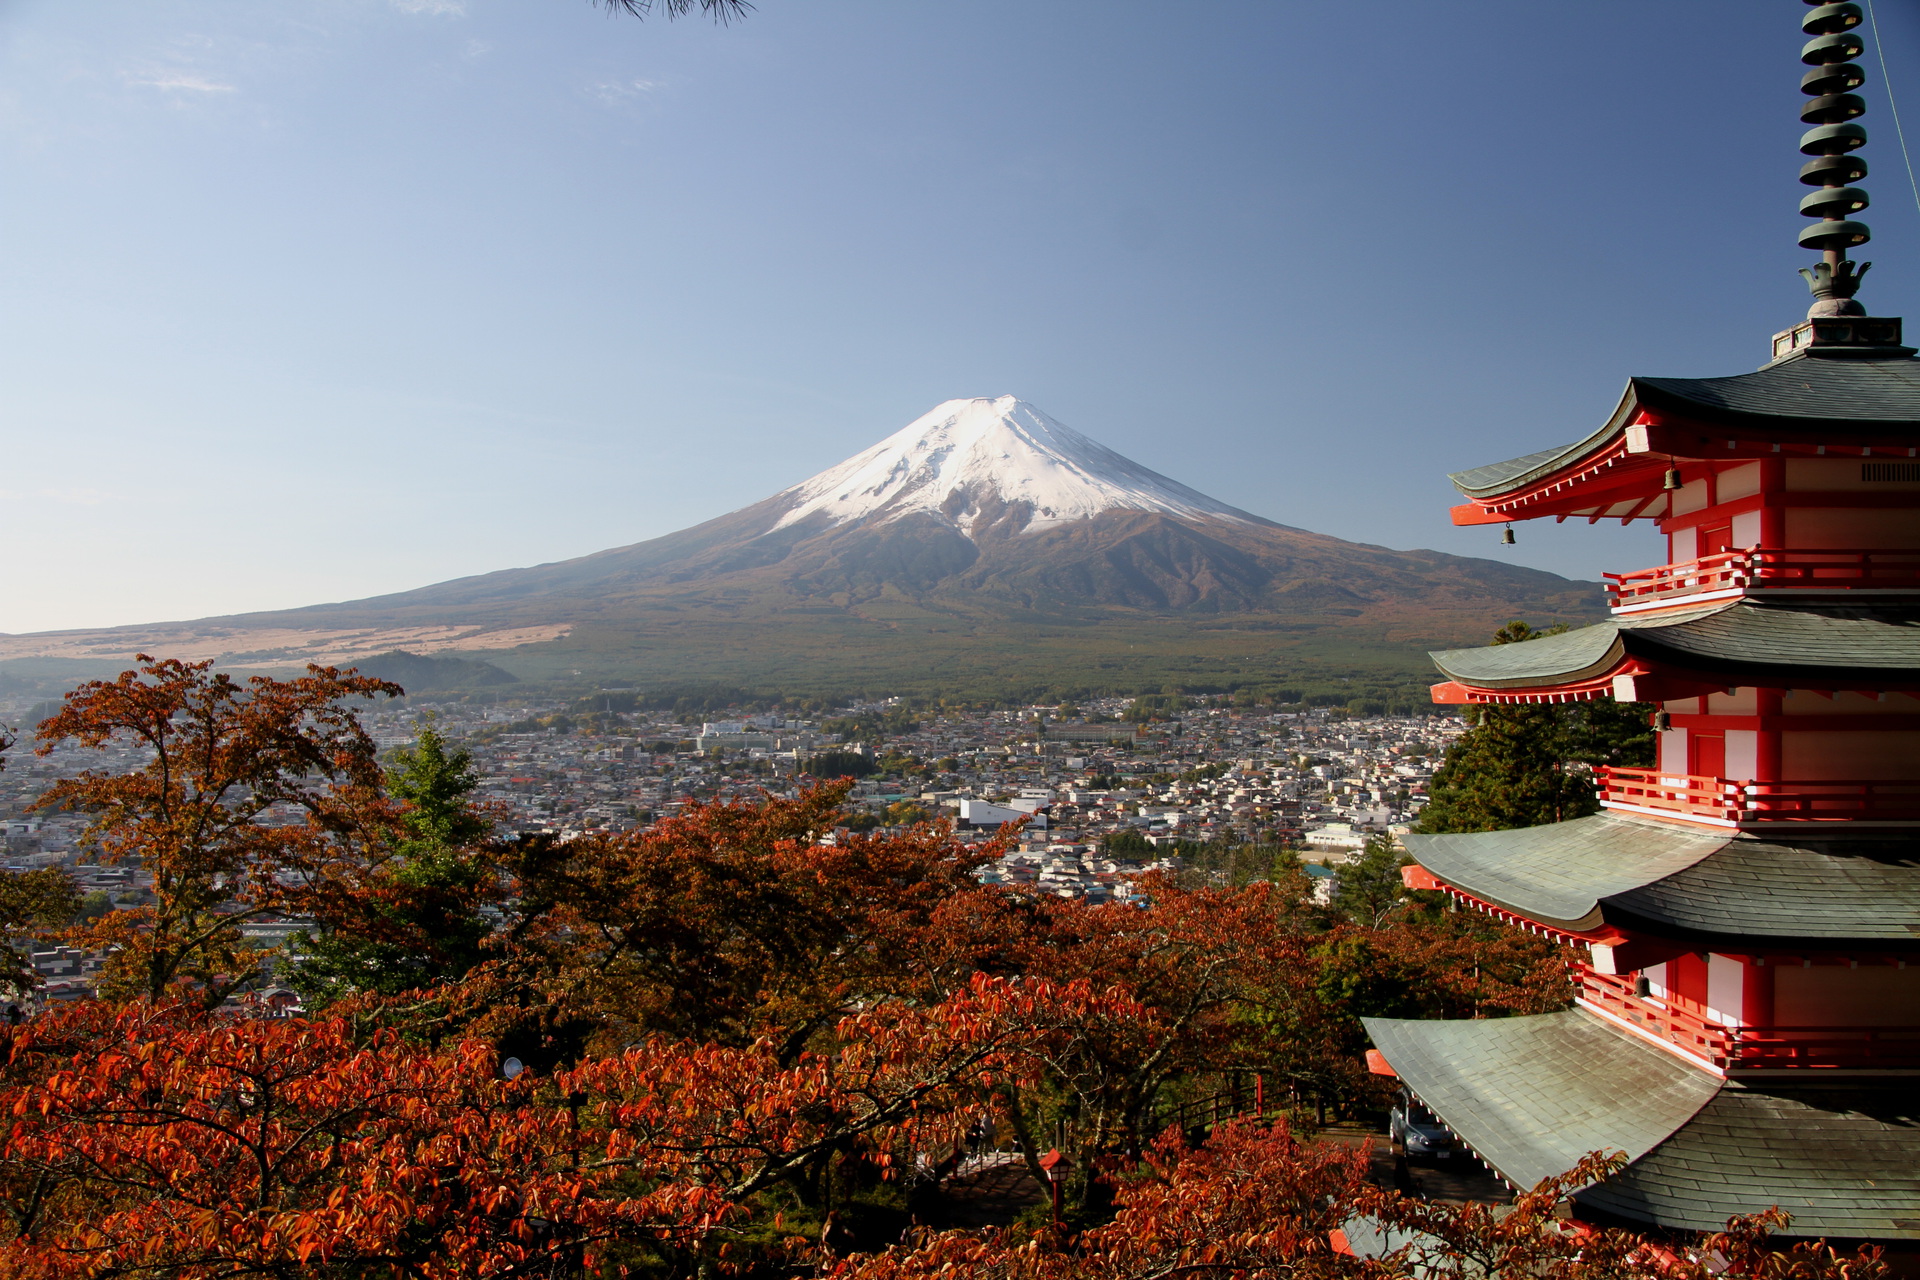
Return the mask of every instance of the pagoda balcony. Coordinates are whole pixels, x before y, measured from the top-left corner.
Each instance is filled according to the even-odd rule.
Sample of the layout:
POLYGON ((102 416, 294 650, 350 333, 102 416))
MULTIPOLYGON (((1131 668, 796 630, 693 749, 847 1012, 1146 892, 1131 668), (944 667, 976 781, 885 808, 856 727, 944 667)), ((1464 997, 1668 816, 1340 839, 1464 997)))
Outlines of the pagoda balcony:
POLYGON ((1773 591, 1851 592, 1856 591, 1920 591, 1920 550, 1786 550, 1757 547, 1716 553, 1696 559, 1623 574, 1605 574, 1610 607, 1617 613, 1699 600, 1716 600, 1773 591))
POLYGON ((1727 1072, 1773 1070, 1920 1071, 1920 1026, 1735 1026, 1712 1021, 1658 997, 1638 994, 1633 978, 1599 973, 1584 965, 1573 965, 1578 1004, 1715 1069, 1727 1072))
POLYGON ((1609 809, 1734 828, 1829 822, 1920 823, 1920 780, 1825 780, 1756 782, 1638 768, 1604 766, 1594 770, 1601 805, 1609 809))

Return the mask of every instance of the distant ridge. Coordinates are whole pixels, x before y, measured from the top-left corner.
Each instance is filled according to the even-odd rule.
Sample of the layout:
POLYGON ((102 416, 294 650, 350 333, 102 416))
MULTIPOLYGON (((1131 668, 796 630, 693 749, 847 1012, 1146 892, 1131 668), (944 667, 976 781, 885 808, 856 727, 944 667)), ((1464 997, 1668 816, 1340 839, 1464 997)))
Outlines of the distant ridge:
POLYGON ((949 400, 867 450, 758 503, 664 537, 561 562, 464 578, 397 594, 300 609, 146 627, 0 638, 0 664, 114 662, 142 646, 266 668, 313 659, 343 663, 398 649, 414 655, 478 654, 521 680, 666 684, 721 680, 759 688, 951 688, 1071 684, 1129 687, 1349 678, 1354 671, 1411 684, 1423 667, 1422 647, 1479 642, 1496 620, 1577 621, 1599 616, 1599 587, 1496 561, 1357 544, 1279 524, 1223 503, 1136 463, 1012 396, 949 400))

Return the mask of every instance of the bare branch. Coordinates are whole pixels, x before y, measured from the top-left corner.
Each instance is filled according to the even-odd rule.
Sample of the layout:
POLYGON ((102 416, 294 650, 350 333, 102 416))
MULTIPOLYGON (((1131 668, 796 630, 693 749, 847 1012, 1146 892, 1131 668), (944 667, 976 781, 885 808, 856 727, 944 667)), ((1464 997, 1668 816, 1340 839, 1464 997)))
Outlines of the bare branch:
POLYGON ((641 19, 646 18, 658 8, 669 21, 685 16, 697 9, 711 16, 718 25, 727 25, 736 19, 744 19, 754 7, 750 0, 594 0, 594 3, 617 15, 622 14, 641 19))

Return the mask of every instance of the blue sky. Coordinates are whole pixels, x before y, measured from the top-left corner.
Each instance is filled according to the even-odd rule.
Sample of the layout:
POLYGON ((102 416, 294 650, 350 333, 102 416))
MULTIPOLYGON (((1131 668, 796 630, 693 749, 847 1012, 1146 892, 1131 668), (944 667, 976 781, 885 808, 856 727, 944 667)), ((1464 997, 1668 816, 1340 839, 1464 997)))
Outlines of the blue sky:
MULTIPOLYGON (((347 599, 639 541, 747 504, 844 458, 949 397, 1013 393, 1159 471, 1269 518, 1357 540, 1499 557, 1583 577, 1663 559, 1650 531, 1523 525, 1512 549, 1492 529, 1452 530, 1444 473, 1578 438, 1605 417, 1629 374, 1717 376, 1751 369, 1808 304, 1796 268, 1799 0, 1352 0, 1337 6, 1293 0, 768 0, 735 27, 618 19, 576 0, 0 0, 0 632, 129 623, 347 599)), ((1881 315, 1911 311, 1920 274, 1920 220, 1870 54, 1871 275, 1863 298, 1881 315)), ((1920 2, 1877 0, 1895 90, 1920 134, 1920 2)))

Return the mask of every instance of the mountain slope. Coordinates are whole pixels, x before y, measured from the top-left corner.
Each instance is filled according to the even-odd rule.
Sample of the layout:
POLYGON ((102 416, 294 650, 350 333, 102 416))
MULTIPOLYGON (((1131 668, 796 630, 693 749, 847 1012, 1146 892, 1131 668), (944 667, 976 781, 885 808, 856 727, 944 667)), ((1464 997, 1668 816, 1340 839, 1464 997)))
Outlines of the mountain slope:
POLYGON ((1112 673, 1117 685, 1219 670, 1247 681, 1362 667, 1418 679, 1425 644, 1473 643, 1510 616, 1545 622, 1597 615, 1597 587, 1499 562, 1357 544, 1281 525, 1219 502, 1113 452, 1012 397, 949 401, 870 449, 768 499, 677 533, 563 562, 491 573, 366 600, 186 624, 0 641, 0 658, 54 654, 97 656, 142 643, 274 663, 314 656, 336 661, 386 649, 479 651, 520 677, 665 682, 716 680, 791 688, 855 680, 877 687, 1112 673))

